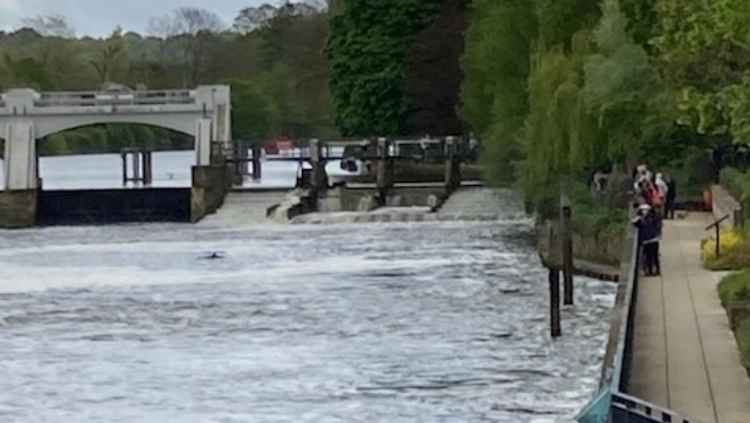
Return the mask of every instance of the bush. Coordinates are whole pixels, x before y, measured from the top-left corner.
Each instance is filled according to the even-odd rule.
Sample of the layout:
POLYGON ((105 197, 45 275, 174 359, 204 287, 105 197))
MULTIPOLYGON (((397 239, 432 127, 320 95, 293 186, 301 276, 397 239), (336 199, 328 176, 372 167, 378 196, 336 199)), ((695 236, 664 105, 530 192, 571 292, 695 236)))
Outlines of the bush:
POLYGON ((719 294, 722 304, 726 308, 732 304, 750 301, 750 269, 731 274, 723 278, 718 287, 719 294))
POLYGON ((736 230, 722 232, 721 236, 720 251, 720 257, 716 257, 716 241, 713 239, 704 240, 701 245, 703 259, 704 265, 707 269, 717 271, 740 270, 750 267, 750 243, 744 233, 736 230))
POLYGON ((738 344, 739 349, 742 357, 742 362, 745 367, 750 369, 750 319, 744 319, 740 324, 735 333, 738 344))

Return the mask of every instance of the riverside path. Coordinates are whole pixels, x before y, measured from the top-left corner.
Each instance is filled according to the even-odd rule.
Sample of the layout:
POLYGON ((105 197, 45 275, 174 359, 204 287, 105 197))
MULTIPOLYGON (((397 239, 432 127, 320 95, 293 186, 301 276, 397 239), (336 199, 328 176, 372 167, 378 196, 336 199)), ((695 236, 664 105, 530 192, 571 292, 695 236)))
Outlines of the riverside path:
POLYGON ((700 253, 700 240, 706 236, 703 229, 712 222, 709 214, 693 213, 685 220, 665 221, 661 251, 662 261, 662 276, 658 278, 644 278, 640 285, 638 296, 633 353, 633 364, 630 387, 631 394, 659 405, 667 407, 704 423, 750 423, 750 379, 741 363, 736 341, 730 329, 727 317, 718 297, 717 286, 724 273, 709 272, 702 268, 700 253))

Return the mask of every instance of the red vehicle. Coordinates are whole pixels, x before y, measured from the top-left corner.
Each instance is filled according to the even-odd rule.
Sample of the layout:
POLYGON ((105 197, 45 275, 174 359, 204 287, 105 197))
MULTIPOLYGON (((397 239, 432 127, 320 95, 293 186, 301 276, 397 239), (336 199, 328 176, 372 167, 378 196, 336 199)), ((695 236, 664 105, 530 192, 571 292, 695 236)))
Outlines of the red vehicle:
POLYGON ((264 149, 267 155, 279 155, 290 154, 294 149, 294 145, 292 141, 286 138, 281 138, 268 143, 264 145, 264 149))

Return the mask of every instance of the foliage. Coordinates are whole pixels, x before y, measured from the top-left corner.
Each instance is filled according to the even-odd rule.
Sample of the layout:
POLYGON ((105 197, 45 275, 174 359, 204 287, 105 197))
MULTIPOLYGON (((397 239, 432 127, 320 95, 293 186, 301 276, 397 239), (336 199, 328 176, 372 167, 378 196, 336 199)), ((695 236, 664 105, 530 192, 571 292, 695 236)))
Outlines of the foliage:
POLYGON ((735 333, 742 359, 743 366, 748 369, 750 369, 750 319, 743 319, 740 324, 735 333))
MULTIPOLYGON (((336 135, 328 84, 329 66, 324 50, 328 36, 328 13, 318 6, 306 13, 279 13, 270 17, 261 28, 240 32, 226 31, 217 16, 209 10, 182 8, 162 17, 153 19, 147 36, 115 29, 110 36, 101 39, 72 37, 73 28, 61 26, 67 19, 36 18, 24 22, 34 27, 0 35, 0 91, 18 87, 49 91, 99 90, 113 82, 134 89, 182 89, 228 81, 236 88, 233 133, 243 138, 266 139, 280 136, 303 137, 336 135)), ((182 134, 140 125, 98 125, 55 134, 40 144, 41 154, 60 154, 116 152, 123 146, 154 146, 158 148, 192 149, 193 141, 182 134)))
POLYGON ((483 157, 488 179, 497 184, 508 184, 516 175, 513 164, 521 158, 522 151, 519 138, 529 108, 527 82, 531 68, 530 57, 538 25, 533 2, 509 0, 473 0, 471 16, 471 24, 466 36, 466 52, 463 60, 466 75, 463 86, 463 113, 477 135, 483 140, 486 153, 483 157))
MULTIPOLYGON (((519 179, 529 207, 543 215, 558 201, 561 190, 571 194, 577 182, 585 182, 596 169, 614 168, 625 174, 648 150, 659 151, 665 140, 675 136, 677 111, 670 86, 661 76, 660 70, 650 55, 646 39, 651 33, 645 21, 653 22, 657 12, 642 0, 586 0, 484 1, 474 1, 472 23, 467 36, 467 48, 464 62, 467 75, 463 91, 465 116, 483 140, 490 181, 501 185, 519 179)), ((673 149, 663 154, 671 160, 676 156, 673 149)))
POLYGON ((735 303, 740 303, 750 301, 750 269, 730 274, 724 277, 719 284, 718 289, 720 298, 723 306, 727 307, 735 303))
POLYGON ((715 251, 716 243, 715 239, 704 240, 701 245, 704 262, 704 266, 708 269, 717 271, 738 270, 750 267, 750 242, 742 231, 725 231, 720 234, 720 251, 721 255, 718 258, 715 251))
POLYGON ((669 76, 679 93, 677 100, 681 113, 681 122, 689 125, 701 134, 725 135, 733 137, 736 141, 745 143, 750 141, 750 120, 746 117, 750 106, 750 29, 746 24, 750 18, 750 3, 744 0, 717 0, 709 2, 674 0, 658 0, 657 7, 660 33, 652 40, 665 71, 664 74, 669 76))
POLYGON ((328 52, 331 69, 330 82, 338 129, 346 136, 399 135, 404 124, 403 117, 409 106, 409 99, 404 96, 402 85, 406 75, 405 56, 416 34, 427 25, 439 10, 440 0, 383 0, 376 2, 365 0, 343 0, 337 8, 338 12, 331 20, 331 34, 328 44, 328 52))
POLYGON ((735 305, 750 303, 750 270, 743 270, 724 277, 721 281, 718 287, 719 295, 722 304, 730 315, 733 324, 736 337, 742 358, 743 364, 746 368, 750 369, 750 318, 747 317, 747 310, 737 314, 738 310, 732 309, 735 305))

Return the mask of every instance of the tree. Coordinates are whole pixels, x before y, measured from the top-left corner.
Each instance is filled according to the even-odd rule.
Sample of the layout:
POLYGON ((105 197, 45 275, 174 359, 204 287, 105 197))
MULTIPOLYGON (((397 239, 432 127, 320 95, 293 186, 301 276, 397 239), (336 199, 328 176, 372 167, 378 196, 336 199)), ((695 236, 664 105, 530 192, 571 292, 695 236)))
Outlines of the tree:
POLYGON ((22 27, 31 28, 41 35, 49 37, 56 37, 72 39, 76 37, 75 31, 68 17, 61 15, 39 15, 34 17, 22 18, 21 23, 22 27))
POLYGON ((151 19, 148 26, 150 34, 162 38, 167 42, 171 39, 177 40, 181 47, 182 59, 188 70, 184 75, 184 85, 189 86, 198 85, 202 77, 208 51, 206 46, 213 35, 223 30, 224 25, 218 15, 205 9, 183 7, 174 10, 171 14, 151 19))
POLYGON ((410 103, 404 94, 402 85, 406 75, 405 58, 416 34, 427 26, 439 11, 441 0, 384 0, 376 2, 364 0, 344 0, 338 6, 339 12, 331 18, 331 34, 328 45, 328 51, 331 68, 331 89, 339 130, 346 135, 369 136, 374 134, 385 135, 399 135, 404 127, 404 117, 410 103))
POLYGON ((127 60, 127 50, 122 35, 122 28, 117 28, 106 41, 105 45, 98 51, 90 61, 90 63, 96 71, 99 78, 99 82, 103 84, 115 82, 115 77, 119 71, 123 69, 127 60))
POLYGON ((709 2, 687 2, 676 0, 659 0, 656 7, 659 23, 659 34, 653 40, 660 63, 671 82, 679 91, 677 100, 681 113, 680 122, 691 127, 701 134, 733 137, 737 142, 750 143, 750 123, 745 116, 750 107, 750 39, 750 3, 743 0, 717 0, 709 2))
POLYGON ((538 21, 533 2, 513 0, 474 0, 471 15, 471 24, 466 36, 466 50, 463 60, 465 75, 462 91, 463 107, 462 112, 475 134, 483 140, 485 151, 483 158, 488 178, 496 184, 508 184, 516 178, 513 164, 522 158, 522 147, 519 142, 519 134, 529 111, 528 80, 531 69, 531 57, 537 33, 538 21))

